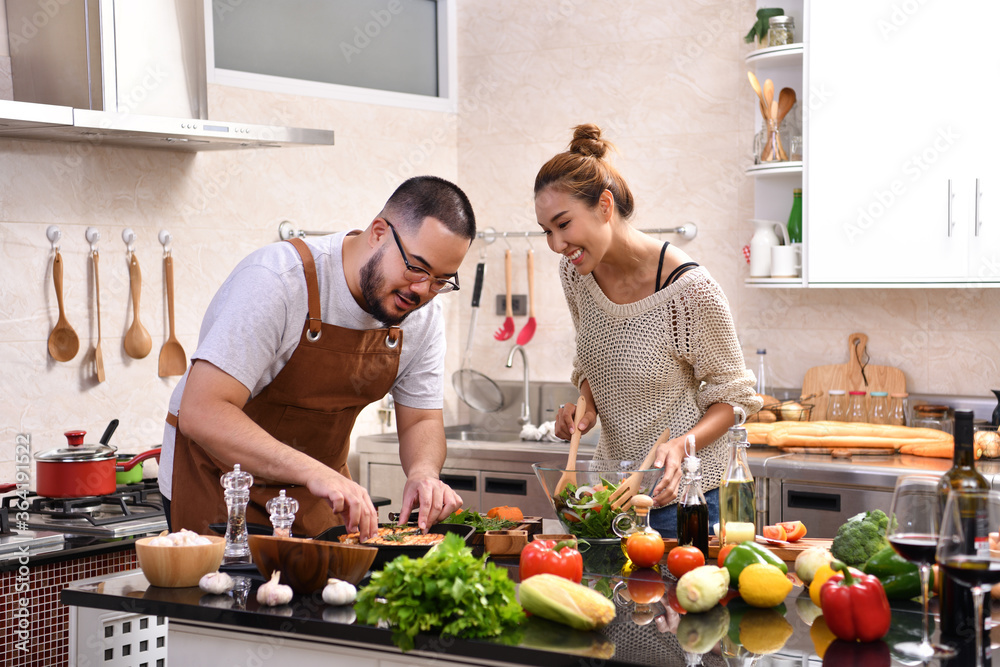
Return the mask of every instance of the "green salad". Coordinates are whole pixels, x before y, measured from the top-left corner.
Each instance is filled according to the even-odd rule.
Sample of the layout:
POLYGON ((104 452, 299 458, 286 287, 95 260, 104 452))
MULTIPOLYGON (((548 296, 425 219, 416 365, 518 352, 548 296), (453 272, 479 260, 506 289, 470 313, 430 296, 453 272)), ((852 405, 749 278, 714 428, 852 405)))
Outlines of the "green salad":
MULTIPOLYGON (((572 534, 578 537, 595 539, 616 537, 611 525, 614 518, 622 512, 612 508, 609 498, 619 486, 601 478, 600 484, 592 486, 580 486, 570 483, 554 500, 556 511, 560 519, 572 534)), ((629 509, 629 513, 635 516, 633 511, 629 509)))

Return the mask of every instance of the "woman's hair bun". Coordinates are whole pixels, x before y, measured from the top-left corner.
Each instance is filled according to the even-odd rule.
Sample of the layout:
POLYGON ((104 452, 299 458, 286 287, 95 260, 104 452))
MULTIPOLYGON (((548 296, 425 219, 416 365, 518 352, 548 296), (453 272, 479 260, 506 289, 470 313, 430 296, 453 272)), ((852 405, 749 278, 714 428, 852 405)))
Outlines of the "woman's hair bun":
POLYGON ((573 137, 569 145, 569 151, 587 157, 603 158, 611 146, 610 142, 603 139, 601 135, 601 130, 597 125, 591 124, 583 124, 575 127, 573 137))

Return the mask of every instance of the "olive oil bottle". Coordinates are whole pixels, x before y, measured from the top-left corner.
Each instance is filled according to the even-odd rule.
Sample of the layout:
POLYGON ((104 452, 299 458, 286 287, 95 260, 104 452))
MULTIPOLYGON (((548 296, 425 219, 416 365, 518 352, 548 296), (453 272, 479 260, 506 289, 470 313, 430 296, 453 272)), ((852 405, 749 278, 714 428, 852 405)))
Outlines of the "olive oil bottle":
POLYGON ((755 483, 747 462, 746 450, 749 446, 746 429, 737 423, 729 429, 730 455, 728 467, 719 490, 720 506, 720 546, 730 542, 737 543, 747 540, 753 540, 756 534, 756 519, 755 483))

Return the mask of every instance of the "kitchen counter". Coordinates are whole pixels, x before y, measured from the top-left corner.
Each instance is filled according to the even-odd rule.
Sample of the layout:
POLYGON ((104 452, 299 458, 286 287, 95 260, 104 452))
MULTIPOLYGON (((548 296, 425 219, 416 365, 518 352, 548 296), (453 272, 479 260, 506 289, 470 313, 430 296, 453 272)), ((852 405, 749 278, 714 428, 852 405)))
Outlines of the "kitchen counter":
MULTIPOLYGON (((362 664, 364 660, 378 660, 381 665, 461 664, 466 665, 528 665, 545 666, 601 664, 639 666, 690 664, 675 634, 667 626, 680 620, 667 604, 674 582, 666 576, 667 594, 649 608, 637 608, 625 595, 616 597, 617 616, 611 625, 598 632, 584 633, 533 616, 506 636, 493 641, 469 640, 420 635, 414 651, 404 655, 391 643, 391 630, 357 624, 352 607, 332 607, 322 602, 319 593, 309 596, 296 595, 291 604, 277 608, 260 608, 254 595, 263 578, 254 573, 242 605, 231 596, 209 596, 196 588, 166 589, 150 586, 139 570, 74 582, 62 592, 62 603, 69 605, 169 617, 168 645, 171 664, 205 664, 253 655, 257 665, 337 666, 362 664)), ((730 634, 701 658, 704 665, 726 665, 724 654, 747 654, 738 642, 741 612, 748 612, 755 621, 772 623, 791 635, 781 648, 755 662, 759 665, 820 665, 816 642, 824 649, 821 634, 810 627, 817 611, 802 588, 794 588, 782 607, 771 610, 750 610, 740 602, 731 603, 730 634)), ((919 631, 919 606, 911 602, 894 604, 892 634, 887 638, 889 646, 919 631)), ((585 580, 593 587, 610 591, 617 583, 626 589, 630 582, 621 576, 587 575, 585 580)), ((516 559, 497 559, 517 580, 516 559)), ((680 631, 687 637, 688 625, 681 625, 680 631)))

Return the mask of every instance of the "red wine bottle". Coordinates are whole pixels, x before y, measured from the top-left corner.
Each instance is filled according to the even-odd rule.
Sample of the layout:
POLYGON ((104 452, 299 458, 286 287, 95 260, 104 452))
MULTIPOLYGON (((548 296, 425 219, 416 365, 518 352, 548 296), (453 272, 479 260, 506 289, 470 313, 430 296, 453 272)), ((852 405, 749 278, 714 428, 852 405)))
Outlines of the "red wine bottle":
MULTIPOLYGON (((943 515, 944 506, 951 491, 990 490, 989 482, 975 469, 973 414, 971 410, 955 410, 955 418, 953 467, 942 475, 939 485, 940 514, 943 515)), ((942 637, 952 640, 965 641, 975 636, 974 602, 971 589, 955 580, 947 571, 943 571, 940 603, 940 628, 942 637)), ((986 595, 983 606, 984 617, 977 621, 981 628, 991 613, 990 596, 986 595)), ((974 541, 975 531, 967 531, 970 540, 966 546, 966 554, 975 555, 978 547, 974 541)), ((970 521, 975 521, 975 517, 971 517, 970 521)))

